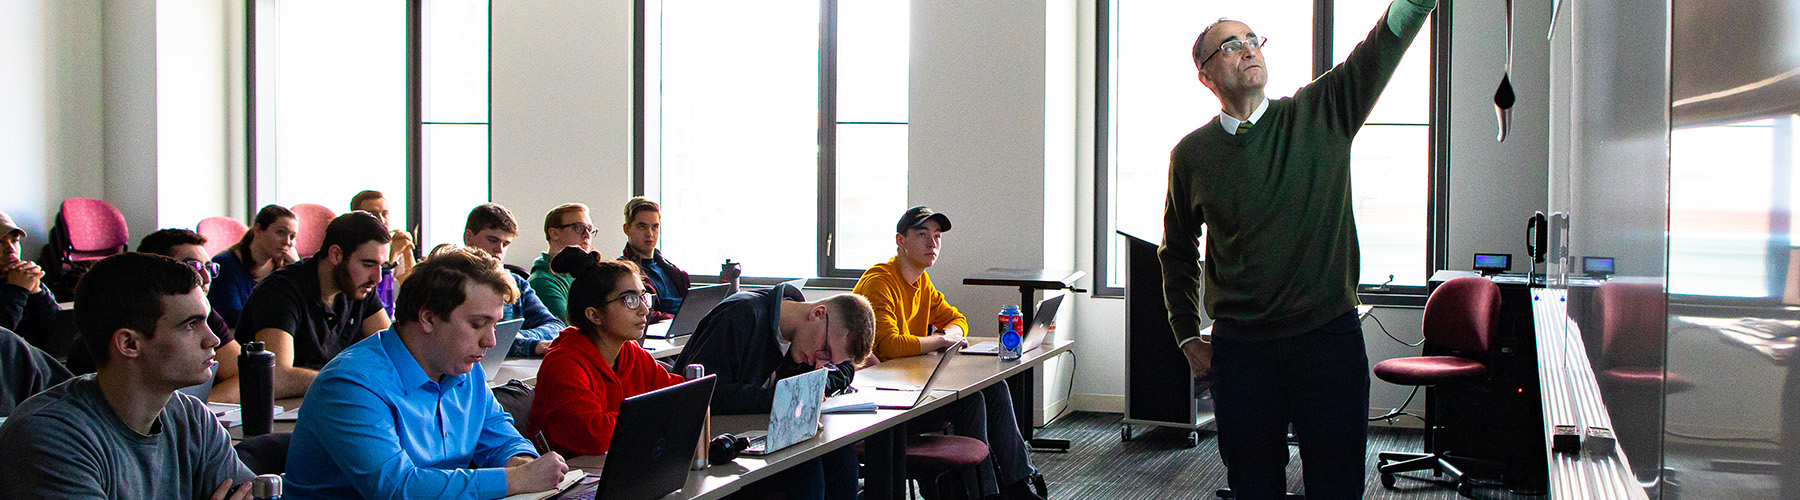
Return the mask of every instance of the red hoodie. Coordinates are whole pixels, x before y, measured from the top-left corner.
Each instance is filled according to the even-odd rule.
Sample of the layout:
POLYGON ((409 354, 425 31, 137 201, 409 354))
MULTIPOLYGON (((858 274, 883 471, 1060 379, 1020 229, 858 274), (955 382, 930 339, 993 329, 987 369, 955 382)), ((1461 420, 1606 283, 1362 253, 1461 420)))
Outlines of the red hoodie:
POLYGON ((551 449, 567 457, 607 453, 622 399, 684 382, 683 377, 668 372, 634 341, 624 343, 619 351, 617 371, 608 365, 595 345, 573 326, 561 331, 548 350, 539 369, 531 411, 528 437, 542 431, 551 449))

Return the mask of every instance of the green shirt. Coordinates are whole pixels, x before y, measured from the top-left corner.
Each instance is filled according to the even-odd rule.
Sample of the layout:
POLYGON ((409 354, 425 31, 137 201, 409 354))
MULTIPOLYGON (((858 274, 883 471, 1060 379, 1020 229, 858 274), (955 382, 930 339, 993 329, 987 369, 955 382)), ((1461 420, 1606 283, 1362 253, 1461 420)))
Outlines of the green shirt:
POLYGON ((550 264, 553 257, 544 251, 537 260, 533 263, 528 281, 531 287, 536 293, 539 299, 550 313, 566 323, 568 322, 567 311, 567 294, 574 277, 570 275, 552 272, 550 264))
POLYGON ((1204 307, 1215 321, 1214 339, 1238 341, 1270 340, 1293 336, 1319 327, 1357 305, 1355 290, 1359 280, 1359 254, 1351 185, 1351 143, 1424 20, 1424 15, 1407 16, 1390 29, 1386 16, 1346 60, 1294 94, 1270 103, 1263 116, 1245 134, 1226 134, 1216 118, 1183 138, 1172 153, 1165 213, 1165 236, 1158 253, 1163 269, 1165 300, 1177 341, 1199 336, 1200 283, 1204 276, 1204 307), (1207 257, 1203 272, 1198 261, 1198 238, 1204 223, 1207 257))

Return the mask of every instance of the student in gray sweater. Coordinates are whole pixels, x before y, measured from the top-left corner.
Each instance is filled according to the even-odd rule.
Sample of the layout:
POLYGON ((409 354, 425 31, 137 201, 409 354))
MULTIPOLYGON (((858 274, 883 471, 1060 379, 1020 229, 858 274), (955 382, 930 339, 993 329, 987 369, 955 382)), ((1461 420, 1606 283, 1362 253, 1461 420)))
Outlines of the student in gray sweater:
POLYGON ((86 343, 100 369, 97 373, 76 377, 23 401, 0 429, 0 492, 16 498, 84 498, 247 499, 252 472, 239 460, 227 434, 201 400, 174 391, 206 381, 218 341, 207 325, 209 307, 197 273, 190 267, 165 256, 129 252, 98 262, 83 278, 77 291, 77 324, 84 337, 98 341, 86 343))

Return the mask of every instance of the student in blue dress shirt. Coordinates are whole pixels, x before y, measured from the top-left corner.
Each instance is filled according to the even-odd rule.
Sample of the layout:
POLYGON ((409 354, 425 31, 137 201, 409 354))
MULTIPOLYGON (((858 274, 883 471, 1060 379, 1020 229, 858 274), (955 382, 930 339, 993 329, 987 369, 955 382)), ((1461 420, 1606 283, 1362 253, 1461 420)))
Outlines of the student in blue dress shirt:
POLYGON ((397 301, 398 324, 344 350, 318 374, 307 394, 289 450, 285 492, 290 499, 329 498, 457 498, 488 499, 555 488, 569 468, 555 452, 539 458, 531 443, 521 436, 493 396, 479 362, 495 341, 493 332, 505 306, 517 299, 518 291, 499 261, 481 252, 459 249, 443 252, 418 265, 402 286, 397 301))

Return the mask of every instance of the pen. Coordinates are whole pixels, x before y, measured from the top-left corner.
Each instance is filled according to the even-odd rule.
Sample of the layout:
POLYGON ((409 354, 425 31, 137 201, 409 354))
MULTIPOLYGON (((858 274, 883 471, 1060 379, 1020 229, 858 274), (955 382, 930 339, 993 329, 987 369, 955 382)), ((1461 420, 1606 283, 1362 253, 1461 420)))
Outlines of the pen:
POLYGON ((533 437, 534 443, 540 454, 549 452, 550 450, 543 432, 540 429, 533 437))

